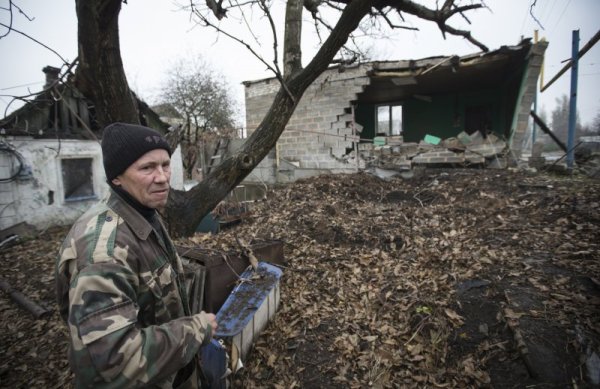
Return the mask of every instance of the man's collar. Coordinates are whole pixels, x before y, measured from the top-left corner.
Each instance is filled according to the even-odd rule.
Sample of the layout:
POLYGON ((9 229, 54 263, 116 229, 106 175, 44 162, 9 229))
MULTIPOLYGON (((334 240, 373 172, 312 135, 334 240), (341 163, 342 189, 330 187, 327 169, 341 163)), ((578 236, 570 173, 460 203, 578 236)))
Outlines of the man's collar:
POLYGON ((124 219, 124 220, 130 227, 137 237, 143 240, 147 239, 153 229, 148 220, 144 217, 131 205, 120 196, 115 190, 111 188, 111 192, 107 204, 115 212, 124 219))

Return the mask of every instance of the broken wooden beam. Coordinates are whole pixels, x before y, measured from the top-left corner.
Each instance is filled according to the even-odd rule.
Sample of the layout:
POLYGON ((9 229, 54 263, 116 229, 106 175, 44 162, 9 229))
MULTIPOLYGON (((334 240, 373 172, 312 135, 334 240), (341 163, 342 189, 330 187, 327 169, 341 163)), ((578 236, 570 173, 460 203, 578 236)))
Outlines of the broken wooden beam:
POLYGON ((37 319, 51 313, 51 311, 47 310, 31 300, 26 296, 20 292, 12 288, 8 282, 0 277, 0 288, 8 294, 11 298, 14 301, 31 313, 37 319))
POLYGON ((567 148, 565 144, 559 139, 556 136, 548 127, 544 122, 534 111, 530 111, 530 113, 537 125, 541 128, 543 132, 550 136, 562 149, 563 151, 567 152, 567 148))

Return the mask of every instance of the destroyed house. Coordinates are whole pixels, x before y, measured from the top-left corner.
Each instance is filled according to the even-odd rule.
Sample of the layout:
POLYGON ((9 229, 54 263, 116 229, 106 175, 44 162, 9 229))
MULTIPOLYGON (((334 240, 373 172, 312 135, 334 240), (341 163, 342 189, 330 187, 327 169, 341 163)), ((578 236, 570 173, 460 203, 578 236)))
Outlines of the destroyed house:
MULTIPOLYGON (((484 163, 487 158, 504 153, 519 157, 522 149, 530 112, 547 42, 532 43, 529 38, 514 46, 503 46, 496 50, 461 56, 445 56, 403 61, 377 61, 351 66, 338 66, 330 68, 317 78, 304 94, 276 146, 254 172, 261 180, 269 182, 292 181, 299 178, 324 173, 353 172, 371 166, 379 153, 388 153, 407 165, 434 163, 484 163)), ((245 82, 246 108, 246 123, 249 134, 259 125, 280 85, 275 78, 245 82)))
MULTIPOLYGON (((103 198, 108 192, 100 148, 101 130, 95 120, 93 103, 87 99, 68 81, 60 81, 60 69, 48 66, 43 69, 46 76, 44 88, 34 99, 0 120, 0 231, 25 223, 38 228, 45 228, 49 226, 70 224, 94 203, 103 198)), ((141 122, 164 133, 167 127, 145 103, 138 100, 141 122)), ((179 189, 183 189, 183 177, 180 151, 173 153, 173 165, 172 184, 179 189)))

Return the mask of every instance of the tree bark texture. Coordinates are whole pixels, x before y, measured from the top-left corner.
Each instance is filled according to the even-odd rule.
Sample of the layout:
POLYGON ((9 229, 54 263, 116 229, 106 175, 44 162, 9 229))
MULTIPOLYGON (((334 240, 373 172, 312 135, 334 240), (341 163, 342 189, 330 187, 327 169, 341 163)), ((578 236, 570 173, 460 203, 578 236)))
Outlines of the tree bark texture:
POLYGON ((284 49, 284 78, 292 74, 302 67, 301 61, 302 57, 301 52, 301 40, 302 22, 303 0, 288 0, 286 5, 285 24, 284 49))
POLYGON ((94 102, 97 122, 101 128, 116 121, 139 124, 139 117, 136 104, 127 82, 120 53, 118 18, 121 7, 121 0, 76 0, 76 9, 78 21, 78 41, 79 65, 76 74, 76 85, 83 94, 94 102))

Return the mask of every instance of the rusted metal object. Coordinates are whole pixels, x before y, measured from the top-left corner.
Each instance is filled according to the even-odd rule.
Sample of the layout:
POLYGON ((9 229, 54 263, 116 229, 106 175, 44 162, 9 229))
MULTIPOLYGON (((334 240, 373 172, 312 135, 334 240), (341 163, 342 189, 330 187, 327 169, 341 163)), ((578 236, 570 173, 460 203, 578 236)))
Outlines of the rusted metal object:
MULTIPOLYGON (((179 255, 190 262, 204 266, 204 290, 202 308, 205 312, 215 313, 219 310, 235 286, 241 275, 250 264, 247 258, 238 253, 226 253, 222 251, 198 248, 192 248, 180 246, 176 246, 179 255)), ((282 265, 285 264, 283 242, 278 240, 266 241, 251 243, 250 247, 259 261, 282 265)))
POLYGON ((239 361, 244 361, 252 345, 278 309, 280 301, 280 295, 279 280, 282 274, 281 269, 264 262, 260 262, 255 270, 249 268, 241 276, 241 281, 231 293, 217 314, 217 320, 219 324, 216 335, 220 339, 224 340, 230 350, 232 361, 232 371, 236 372, 239 361))
POLYGON ((0 290, 2 290, 8 294, 12 300, 28 311, 37 319, 39 319, 52 313, 51 311, 44 308, 39 305, 30 299, 18 290, 13 289, 9 283, 5 279, 0 278, 0 290))

